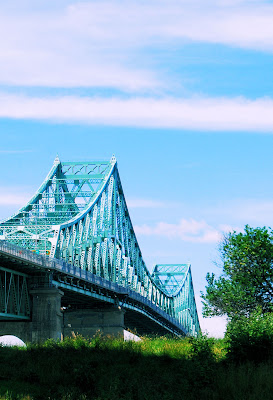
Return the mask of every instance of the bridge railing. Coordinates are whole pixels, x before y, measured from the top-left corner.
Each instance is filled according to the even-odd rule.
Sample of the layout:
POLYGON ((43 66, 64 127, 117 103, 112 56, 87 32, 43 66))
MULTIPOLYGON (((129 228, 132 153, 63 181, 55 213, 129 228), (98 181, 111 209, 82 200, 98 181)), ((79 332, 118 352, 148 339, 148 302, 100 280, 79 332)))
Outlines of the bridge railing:
POLYGON ((116 293, 124 295, 138 303, 147 307, 153 311, 153 312, 169 322, 178 329, 186 334, 186 331, 176 319, 168 314, 153 303, 150 300, 129 288, 126 288, 116 283, 109 281, 94 274, 88 271, 75 266, 64 261, 35 253, 30 250, 20 247, 5 241, 0 241, 0 253, 1 251, 27 261, 32 264, 40 266, 46 269, 59 271, 74 278, 78 278, 87 282, 116 293))

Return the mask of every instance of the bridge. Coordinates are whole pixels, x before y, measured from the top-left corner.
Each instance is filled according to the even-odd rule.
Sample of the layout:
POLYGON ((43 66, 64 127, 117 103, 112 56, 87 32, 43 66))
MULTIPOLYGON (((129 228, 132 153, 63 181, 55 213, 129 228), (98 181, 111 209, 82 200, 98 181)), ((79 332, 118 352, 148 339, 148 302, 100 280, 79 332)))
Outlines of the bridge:
POLYGON ((116 160, 113 156, 110 162, 101 161, 83 162, 61 162, 57 157, 45 180, 30 201, 15 214, 0 224, 0 335, 13 334, 25 341, 37 342, 50 338, 58 339, 79 333, 85 336, 92 336, 99 329, 105 334, 117 335, 122 334, 124 329, 134 330, 139 334, 148 334, 197 335, 200 329, 194 294, 190 264, 157 264, 152 274, 148 271, 142 256, 128 211, 118 171, 116 160))

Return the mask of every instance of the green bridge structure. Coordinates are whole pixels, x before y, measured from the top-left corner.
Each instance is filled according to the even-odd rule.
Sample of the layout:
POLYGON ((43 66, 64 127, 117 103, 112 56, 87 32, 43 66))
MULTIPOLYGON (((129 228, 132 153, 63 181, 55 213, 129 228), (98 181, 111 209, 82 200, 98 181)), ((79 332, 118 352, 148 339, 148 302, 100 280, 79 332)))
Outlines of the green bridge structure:
POLYGON ((155 266, 153 273, 149 272, 143 259, 128 211, 115 157, 108 162, 103 161, 79 162, 61 162, 57 156, 53 166, 42 184, 30 201, 15 214, 0 224, 0 335, 12 334, 27 342, 38 342, 50 338, 57 339, 78 334, 85 336, 92 336, 99 330, 104 334, 116 335, 123 334, 125 328, 140 334, 151 334, 184 336, 189 335, 196 336, 200 329, 194 294, 190 264, 159 264, 155 266))

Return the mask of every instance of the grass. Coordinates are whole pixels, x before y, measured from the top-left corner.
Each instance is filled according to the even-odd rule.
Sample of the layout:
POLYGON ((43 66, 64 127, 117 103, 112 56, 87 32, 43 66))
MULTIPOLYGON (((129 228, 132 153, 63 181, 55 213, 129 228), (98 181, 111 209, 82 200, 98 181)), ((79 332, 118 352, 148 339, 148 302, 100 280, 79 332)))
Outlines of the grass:
POLYGON ((203 337, 196 339, 187 338, 179 339, 160 337, 150 338, 146 337, 140 342, 125 342, 121 339, 104 338, 99 335, 89 340, 78 337, 60 342, 48 341, 40 345, 29 345, 25 348, 0 347, 0 399, 51 400, 85 400, 89 399, 100 400, 177 400, 181 399, 194 400, 237 400, 272 399, 273 387, 273 359, 263 363, 244 362, 238 365, 229 360, 227 343, 223 340, 210 339, 203 337))

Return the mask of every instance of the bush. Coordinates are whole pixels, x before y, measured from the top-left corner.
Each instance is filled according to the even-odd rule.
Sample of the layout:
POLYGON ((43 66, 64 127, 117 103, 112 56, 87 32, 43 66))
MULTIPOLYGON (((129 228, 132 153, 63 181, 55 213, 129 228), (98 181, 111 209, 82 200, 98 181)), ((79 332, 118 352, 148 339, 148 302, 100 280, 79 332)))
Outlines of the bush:
POLYGON ((240 363, 247 361, 252 361, 258 363, 273 359, 273 313, 267 313, 263 314, 261 310, 257 310, 248 317, 243 316, 237 319, 233 318, 233 320, 228 323, 227 329, 225 337, 227 341, 228 349, 228 359, 235 362, 240 363))
POLYGON ((214 361, 215 357, 214 358, 213 347, 215 343, 215 339, 207 337, 207 335, 202 335, 202 334, 195 338, 193 337, 190 338, 190 342, 192 346, 191 348, 192 358, 200 360, 202 362, 214 361))

